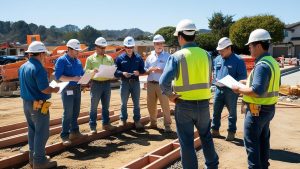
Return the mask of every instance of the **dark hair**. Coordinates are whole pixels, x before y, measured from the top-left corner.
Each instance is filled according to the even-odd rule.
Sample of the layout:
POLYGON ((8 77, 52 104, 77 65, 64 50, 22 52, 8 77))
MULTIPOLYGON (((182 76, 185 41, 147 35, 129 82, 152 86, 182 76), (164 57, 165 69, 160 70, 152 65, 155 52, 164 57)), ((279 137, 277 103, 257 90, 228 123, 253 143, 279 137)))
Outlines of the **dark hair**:
POLYGON ((40 53, 30 53, 30 56, 37 57, 35 56, 39 56, 40 53))
POLYGON ((195 34, 193 35, 186 35, 182 32, 178 32, 178 36, 182 36, 185 41, 190 42, 195 40, 195 34))
POLYGON ((267 51, 268 50, 270 45, 269 41, 258 41, 256 42, 252 42, 252 43, 255 47, 257 44, 261 44, 261 45, 263 49, 263 50, 267 51))

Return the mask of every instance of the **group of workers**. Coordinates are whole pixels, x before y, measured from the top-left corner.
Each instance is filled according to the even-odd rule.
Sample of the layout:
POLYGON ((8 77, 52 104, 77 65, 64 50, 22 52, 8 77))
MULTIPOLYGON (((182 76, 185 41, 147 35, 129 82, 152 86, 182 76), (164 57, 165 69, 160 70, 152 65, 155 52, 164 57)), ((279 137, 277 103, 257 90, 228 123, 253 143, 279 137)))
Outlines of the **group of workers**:
MULTIPOLYGON (((233 51, 231 39, 225 37, 221 38, 218 43, 217 49, 220 55, 213 60, 209 54, 195 43, 196 26, 191 20, 185 19, 178 23, 174 34, 177 38, 181 49, 171 55, 164 50, 164 39, 160 34, 153 37, 154 49, 144 62, 140 55, 134 51, 135 43, 133 37, 126 37, 123 42, 125 52, 119 55, 114 62, 111 56, 104 53, 108 42, 102 37, 95 39, 95 53, 88 57, 84 69, 77 56, 81 50, 79 41, 75 39, 69 40, 67 44, 68 49, 65 54, 57 59, 55 66, 55 77, 58 81, 69 82, 67 86, 61 93, 64 111, 62 118, 62 130, 60 135, 64 146, 72 145, 72 140, 85 136, 80 132, 77 120, 79 115, 81 99, 81 88, 78 82, 84 72, 97 73, 100 65, 116 65, 117 69, 114 75, 122 81, 120 85, 121 107, 119 126, 126 126, 128 117, 127 108, 127 103, 130 95, 133 102, 133 119, 136 130, 147 128, 157 129, 157 100, 159 100, 163 111, 165 132, 172 132, 169 101, 175 103, 175 114, 176 130, 181 148, 182 167, 186 169, 198 169, 198 163, 194 146, 194 127, 196 127, 200 137, 205 160, 205 167, 210 168, 218 168, 219 158, 215 150, 212 137, 220 137, 221 114, 225 105, 228 110, 228 133, 226 140, 232 142, 235 138, 237 115, 237 101, 239 94, 243 95, 242 113, 245 113, 244 130, 244 143, 248 157, 248 168, 269 168, 270 132, 269 125, 275 113, 275 105, 277 101, 280 79, 280 72, 277 62, 268 53, 271 37, 268 31, 261 29, 257 29, 250 33, 248 44, 251 56, 255 58, 255 66, 248 77, 244 61, 233 51), (147 74, 147 106, 151 121, 145 127, 140 121, 140 85, 139 78, 140 74, 147 74), (246 86, 242 88, 237 86, 230 88, 217 84, 214 97, 212 125, 210 119, 209 101, 211 97, 211 84, 216 82, 228 75, 246 86)), ((42 64, 48 51, 43 43, 35 41, 30 44, 27 52, 30 58, 19 70, 20 85, 24 111, 28 125, 29 159, 30 165, 36 169, 55 167, 58 163, 45 154, 45 146, 49 136, 49 104, 50 94, 58 92, 59 88, 49 87, 47 73, 42 64)), ((102 130, 114 131, 117 127, 110 123, 109 111, 111 91, 109 78, 92 78, 90 94, 91 101, 89 126, 91 134, 97 134, 97 109, 100 99, 102 107, 102 130)))

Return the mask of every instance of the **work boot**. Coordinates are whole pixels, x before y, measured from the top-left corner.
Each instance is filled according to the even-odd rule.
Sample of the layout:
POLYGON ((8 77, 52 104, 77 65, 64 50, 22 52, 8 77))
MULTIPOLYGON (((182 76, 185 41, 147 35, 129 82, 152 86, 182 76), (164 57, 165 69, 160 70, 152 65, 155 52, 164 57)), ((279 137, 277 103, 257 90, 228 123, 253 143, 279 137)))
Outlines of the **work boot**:
POLYGON ((233 141, 235 138, 235 134, 236 133, 232 132, 229 131, 227 136, 225 140, 228 141, 233 141))
POLYGON ((65 146, 70 146, 72 144, 69 138, 62 138, 62 144, 65 146))
POLYGON ((117 127, 110 124, 107 124, 102 126, 103 130, 112 131, 116 130, 117 128, 117 127))
POLYGON ((221 136, 219 130, 216 130, 212 129, 211 132, 212 137, 217 138, 215 137, 220 137, 221 136))
POLYGON ((92 135, 97 133, 97 129, 91 129, 90 133, 92 134, 92 135))
POLYGON ((33 166, 33 169, 47 169, 57 167, 57 162, 55 161, 53 161, 49 159, 49 161, 48 159, 45 163, 39 164, 35 164, 34 162, 33 166))
POLYGON ((122 120, 119 121, 119 126, 122 127, 126 126, 127 122, 122 120))
POLYGON ((171 127, 169 126, 165 126, 164 132, 167 133, 171 133, 172 131, 171 127))
MULTIPOLYGON (((29 161, 30 166, 33 167, 33 158, 30 158, 29 161)), ((50 160, 50 156, 46 155, 46 159, 49 160, 50 160)))
POLYGON ((144 126, 142 125, 140 121, 136 121, 135 123, 134 121, 135 127, 137 130, 144 129, 144 126))
POLYGON ((158 128, 156 123, 149 123, 144 127, 147 129, 157 129, 158 128))
POLYGON ((70 133, 69 138, 71 140, 72 140, 84 137, 85 136, 87 135, 84 135, 79 132, 72 132, 74 133, 70 133))

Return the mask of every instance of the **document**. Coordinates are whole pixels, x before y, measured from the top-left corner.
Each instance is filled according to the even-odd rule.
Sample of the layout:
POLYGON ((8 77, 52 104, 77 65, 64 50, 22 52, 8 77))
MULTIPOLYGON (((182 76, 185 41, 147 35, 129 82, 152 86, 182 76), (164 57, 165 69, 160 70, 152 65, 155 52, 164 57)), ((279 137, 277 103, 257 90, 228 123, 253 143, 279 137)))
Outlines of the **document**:
POLYGON ((222 87, 222 86, 226 86, 232 89, 232 86, 237 86, 241 88, 246 88, 246 85, 245 85, 241 83, 240 83, 233 78, 232 76, 228 75, 226 76, 220 80, 218 81, 217 81, 216 85, 222 87))
POLYGON ((91 73, 85 72, 84 74, 78 82, 78 84, 86 84, 90 81, 94 74, 95 73, 91 73))
POLYGON ((58 87, 60 88, 58 92, 59 93, 61 93, 64 88, 70 83, 68 82, 62 82, 58 83, 54 80, 53 79, 49 85, 49 86, 53 88, 58 87))
POLYGON ((110 78, 110 79, 114 78, 114 74, 117 68, 115 65, 111 66, 105 65, 100 65, 98 71, 94 76, 94 78, 100 77, 105 78, 110 78))

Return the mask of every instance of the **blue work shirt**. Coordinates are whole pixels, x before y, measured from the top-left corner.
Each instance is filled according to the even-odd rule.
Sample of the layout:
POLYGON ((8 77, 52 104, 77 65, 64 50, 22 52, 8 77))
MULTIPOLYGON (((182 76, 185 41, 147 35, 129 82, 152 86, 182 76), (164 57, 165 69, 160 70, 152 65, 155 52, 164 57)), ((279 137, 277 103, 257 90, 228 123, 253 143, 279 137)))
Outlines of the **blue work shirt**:
POLYGON ((214 83, 228 75, 232 76, 235 80, 239 81, 242 80, 247 79, 247 72, 246 68, 245 63, 241 57, 233 53, 227 58, 222 58, 222 56, 220 55, 215 58, 213 62, 214 74, 214 78, 213 83, 214 83))
MULTIPOLYGON (((178 77, 178 68, 180 64, 178 59, 172 55, 170 55, 170 57, 168 59, 162 75, 161 76, 159 81, 160 87, 164 95, 170 96, 172 93, 172 88, 171 83, 172 85, 172 80, 176 77, 178 77)), ((187 48, 193 47, 197 47, 196 43, 192 42, 188 42, 190 43, 186 43, 183 47, 182 45, 182 49, 187 48)))
MULTIPOLYGON (((115 63, 116 63, 117 69, 114 75, 119 78, 125 79, 125 75, 124 77, 123 72, 133 73, 133 71, 139 71, 139 74, 143 74, 145 73, 144 66, 144 62, 142 58, 141 58, 139 54, 133 53, 133 56, 132 54, 131 59, 126 53, 122 53, 122 54, 118 56, 115 63)), ((132 75, 130 78, 126 78, 127 79, 139 79, 139 77, 137 76, 132 75)))
MULTIPOLYGON (((58 81, 62 75, 70 77, 81 76, 85 73, 84 72, 81 61, 79 59, 70 57, 68 54, 66 54, 58 58, 55 64, 55 76, 58 81)), ((69 81, 71 82, 67 85, 70 86, 74 86, 78 85, 77 82, 73 81, 69 81)))
POLYGON ((45 94, 41 92, 49 87, 49 85, 47 73, 40 61, 32 57, 31 57, 28 61, 21 66, 18 72, 19 77, 21 94, 21 98, 27 101, 42 100, 46 100, 50 98, 52 96, 49 94, 45 94))
MULTIPOLYGON (((164 51, 162 51, 158 56, 155 51, 152 51, 150 55, 147 58, 145 62, 145 69, 147 72, 149 68, 152 67, 158 67, 163 70, 166 64, 167 60, 170 55, 170 54, 164 51)), ((147 78, 147 81, 156 81, 158 82, 160 78, 161 74, 162 73, 159 73, 149 72, 149 74, 147 78)))

